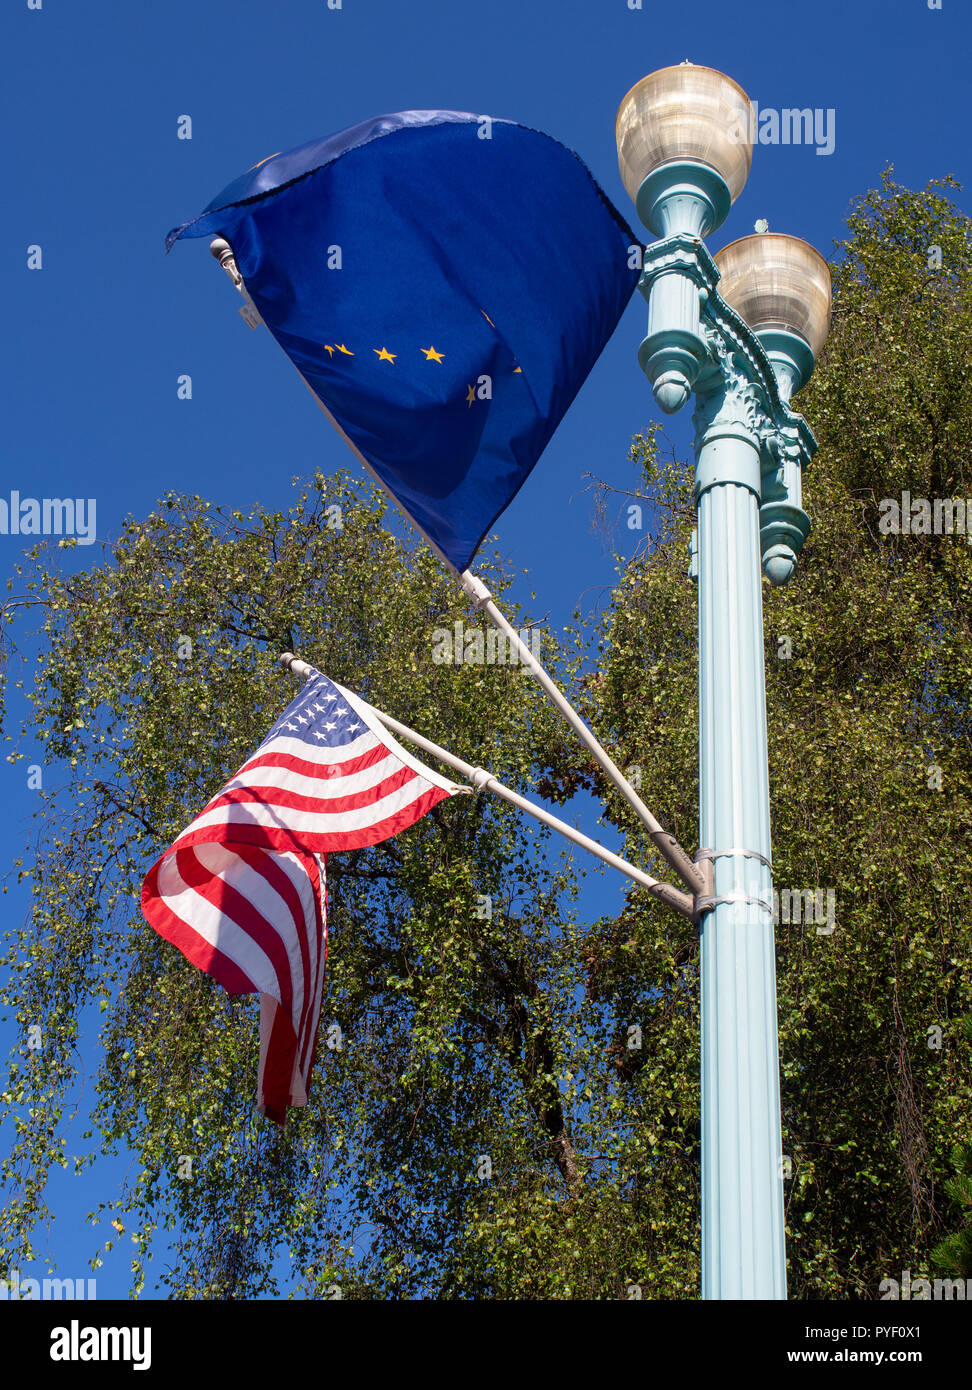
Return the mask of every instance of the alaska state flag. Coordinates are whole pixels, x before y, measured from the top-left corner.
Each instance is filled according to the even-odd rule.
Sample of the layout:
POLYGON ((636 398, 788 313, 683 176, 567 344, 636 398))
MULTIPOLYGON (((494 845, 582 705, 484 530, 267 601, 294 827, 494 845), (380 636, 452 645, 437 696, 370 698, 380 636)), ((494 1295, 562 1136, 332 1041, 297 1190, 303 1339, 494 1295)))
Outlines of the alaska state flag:
POLYGON ((636 238, 578 157, 549 136, 509 121, 450 111, 411 111, 381 117, 264 160, 227 187, 198 217, 169 233, 167 248, 181 237, 222 236, 231 244, 247 290, 266 324, 359 457, 452 566, 465 569, 487 531, 523 484, 613 331, 637 283, 636 238))

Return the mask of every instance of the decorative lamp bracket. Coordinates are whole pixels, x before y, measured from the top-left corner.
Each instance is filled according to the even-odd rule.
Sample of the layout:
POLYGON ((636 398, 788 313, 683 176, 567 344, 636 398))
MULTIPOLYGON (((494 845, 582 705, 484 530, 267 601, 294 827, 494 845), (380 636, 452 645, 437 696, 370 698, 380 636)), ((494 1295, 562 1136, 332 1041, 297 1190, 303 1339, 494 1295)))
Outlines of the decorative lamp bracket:
POLYGON ((728 436, 748 439, 758 453, 759 470, 736 478, 697 478, 695 491, 719 481, 738 481, 759 495, 763 571, 774 585, 785 583, 795 571, 798 556, 810 529, 810 519, 802 509, 802 471, 816 452, 817 442, 803 417, 789 407, 790 395, 812 371, 812 356, 807 361, 794 334, 768 333, 766 343, 717 292, 720 272, 700 238, 678 232, 645 248, 639 289, 649 304, 649 331, 639 350, 639 360, 662 410, 673 414, 695 393, 696 448, 715 437, 728 436))

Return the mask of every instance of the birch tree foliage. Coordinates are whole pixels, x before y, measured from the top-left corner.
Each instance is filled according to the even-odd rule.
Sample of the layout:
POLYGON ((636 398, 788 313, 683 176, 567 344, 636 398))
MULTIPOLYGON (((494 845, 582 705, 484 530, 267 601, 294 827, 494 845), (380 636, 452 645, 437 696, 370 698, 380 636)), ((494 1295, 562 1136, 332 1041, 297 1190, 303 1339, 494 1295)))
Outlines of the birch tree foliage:
MULTIPOLYGON (((546 851, 546 835, 488 796, 452 798, 403 835, 369 850, 329 857, 330 945, 319 1054, 311 1105, 290 1115, 284 1133, 254 1113, 257 1005, 226 994, 147 927, 137 905, 145 870, 255 748, 296 689, 276 659, 288 647, 384 709, 525 790, 560 752, 566 733, 519 665, 477 662, 485 627, 427 551, 398 541, 384 528, 381 498, 342 479, 317 479, 286 513, 226 513, 199 498, 168 497, 150 517, 128 525, 95 566, 67 577, 42 549, 27 559, 12 602, 41 620, 39 657, 26 678, 32 709, 21 743, 42 747, 46 775, 32 842, 19 867, 33 894, 29 920, 7 935, 2 1001, 19 1035, 0 1098, 16 1140, 3 1162, 2 1265, 23 1265, 47 1249, 36 1241, 48 1218, 44 1181, 52 1166, 81 1167, 103 1150, 134 1153, 133 1180, 93 1212, 95 1266, 115 1239, 132 1240, 132 1289, 142 1290, 153 1253, 165 1260, 147 1279, 180 1297, 252 1296, 285 1288, 314 1295, 402 1296, 450 1288, 466 1228, 489 1211, 494 1189, 523 1180, 547 1201, 578 1180, 567 1095, 559 1087, 575 1005, 574 874, 546 851), (77 1106, 90 1117, 85 1151, 68 1151, 63 1130, 77 1106), (435 662, 430 655, 463 622, 463 663, 435 662), (41 1028, 43 1046, 29 1047, 33 1026, 41 1028), (96 1074, 82 1074, 94 1051, 96 1074)), ((483 1287, 488 1274, 463 1274, 464 1290, 483 1287)), ((486 563, 482 572, 498 592, 507 582, 486 563)))

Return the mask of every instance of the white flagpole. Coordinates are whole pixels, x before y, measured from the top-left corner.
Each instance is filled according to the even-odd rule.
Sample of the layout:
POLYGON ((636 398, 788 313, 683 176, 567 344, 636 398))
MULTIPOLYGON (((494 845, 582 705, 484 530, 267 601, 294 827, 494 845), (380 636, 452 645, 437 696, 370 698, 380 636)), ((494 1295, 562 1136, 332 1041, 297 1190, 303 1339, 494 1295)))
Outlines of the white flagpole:
MULTIPOLYGON (((657 880, 608 850, 586 835, 520 795, 497 780, 486 770, 476 767, 429 740, 357 696, 358 700, 390 731, 456 770, 468 780, 476 791, 488 790, 520 809, 644 887, 650 894, 690 919, 695 920, 695 903, 693 897, 664 882, 657 880)), ((296 675, 305 679, 321 673, 289 652, 283 652, 279 660, 296 675)))
MULTIPOLYGON (((709 880, 704 870, 695 864, 673 835, 666 831, 648 809, 597 738, 580 717, 520 636, 498 608, 484 583, 468 569, 460 573, 411 515, 404 510, 318 396, 304 376, 297 371, 315 402, 369 474, 393 501, 407 521, 416 528, 451 573, 457 577, 465 593, 494 626, 512 643, 520 662, 534 677, 554 706, 562 715, 612 783, 624 797, 648 830, 649 837, 669 864, 696 896, 710 892, 709 880)), ((255 313, 228 242, 220 237, 210 243, 210 250, 255 313)))
POLYGON ((490 622, 516 646, 521 663, 527 668, 606 774, 632 807, 649 832, 649 836, 671 866, 694 893, 701 894, 707 890, 704 875, 670 833, 666 832, 645 805, 593 733, 576 712, 546 671, 535 658, 529 648, 495 604, 489 591, 480 579, 467 570, 458 576, 464 590, 476 607, 485 613, 490 622))

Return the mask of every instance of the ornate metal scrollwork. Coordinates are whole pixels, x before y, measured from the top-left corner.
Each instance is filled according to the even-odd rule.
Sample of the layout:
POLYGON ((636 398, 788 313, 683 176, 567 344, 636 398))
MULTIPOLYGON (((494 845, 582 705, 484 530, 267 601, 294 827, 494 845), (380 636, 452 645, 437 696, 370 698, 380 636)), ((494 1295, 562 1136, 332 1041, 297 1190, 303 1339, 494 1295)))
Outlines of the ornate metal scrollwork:
POLYGON ((810 519, 802 509, 802 470, 816 451, 816 441, 806 421, 783 398, 772 362, 755 332, 718 293, 719 271, 701 240, 680 232, 646 248, 639 288, 649 304, 649 332, 638 355, 662 408, 671 413, 680 409, 695 392, 696 448, 713 429, 738 430, 749 436, 760 451, 760 529, 763 570, 774 584, 786 583, 796 568, 797 558, 810 529, 810 519))

